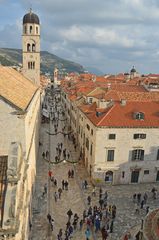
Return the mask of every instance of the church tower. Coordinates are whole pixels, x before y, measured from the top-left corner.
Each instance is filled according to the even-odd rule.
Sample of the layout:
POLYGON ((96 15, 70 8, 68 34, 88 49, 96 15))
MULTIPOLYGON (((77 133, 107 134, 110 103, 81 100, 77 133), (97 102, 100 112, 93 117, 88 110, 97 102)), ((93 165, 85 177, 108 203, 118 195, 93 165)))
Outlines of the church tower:
POLYGON ((26 14, 23 18, 23 26, 22 45, 22 49, 23 67, 22 71, 24 76, 25 76, 35 83, 35 84, 40 85, 40 24, 39 17, 35 14, 33 13, 31 9, 30 8, 30 12, 26 14))

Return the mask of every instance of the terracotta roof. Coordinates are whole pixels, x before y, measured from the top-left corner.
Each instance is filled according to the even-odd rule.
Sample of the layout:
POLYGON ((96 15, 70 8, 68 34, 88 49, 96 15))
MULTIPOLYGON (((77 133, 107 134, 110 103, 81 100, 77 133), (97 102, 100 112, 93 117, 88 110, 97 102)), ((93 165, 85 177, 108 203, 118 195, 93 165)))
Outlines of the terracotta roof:
MULTIPOLYGON (((113 104, 115 105, 109 107, 109 108, 105 109, 105 113, 104 113, 98 109, 94 111, 90 111, 90 114, 88 110, 87 109, 87 114, 86 114, 88 118, 94 125, 102 127, 102 126, 109 127, 159 127, 159 103, 157 102, 127 102, 125 106, 121 106, 120 102, 117 102, 113 104), (144 120, 137 120, 133 118, 133 114, 137 112, 141 112, 145 114, 144 120), (98 116, 97 117, 97 112, 102 113, 98 116)), ((85 108, 84 110, 81 106, 80 108, 81 110, 86 113, 85 108)))
POLYGON ((22 110, 26 110, 31 100, 38 88, 36 85, 22 75, 22 74, 10 67, 6 67, 0 66, 0 96, 2 97, 12 104, 16 107, 22 110))

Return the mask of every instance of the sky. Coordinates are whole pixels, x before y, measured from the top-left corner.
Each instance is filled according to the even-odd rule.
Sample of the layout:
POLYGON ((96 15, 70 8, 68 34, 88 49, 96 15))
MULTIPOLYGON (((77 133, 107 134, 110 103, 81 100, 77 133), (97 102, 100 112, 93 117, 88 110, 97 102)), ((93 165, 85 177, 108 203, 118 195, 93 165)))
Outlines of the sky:
POLYGON ((31 0, 0 0, 0 47, 17 48, 21 48, 22 20, 23 16, 28 12, 31 6, 33 11, 39 16, 41 25, 41 50, 46 50, 58 56, 78 63, 86 67, 96 68, 105 73, 110 73, 129 72, 133 65, 139 73, 159 73, 159 0, 31 0))

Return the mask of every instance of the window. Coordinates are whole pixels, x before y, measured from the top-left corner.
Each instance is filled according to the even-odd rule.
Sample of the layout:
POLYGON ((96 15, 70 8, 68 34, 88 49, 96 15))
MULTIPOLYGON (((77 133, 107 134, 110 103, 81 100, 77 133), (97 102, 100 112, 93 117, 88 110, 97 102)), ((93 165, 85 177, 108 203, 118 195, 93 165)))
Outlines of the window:
POLYGON ((93 135, 93 129, 91 129, 91 135, 93 135))
POLYGON ((35 69, 35 62, 28 62, 28 69, 35 69))
POLYGON ((144 175, 148 175, 149 174, 149 170, 144 170, 144 175))
POLYGON ((35 44, 32 44, 32 52, 35 52, 35 44))
POLYGON ((93 146, 91 143, 90 152, 91 157, 92 156, 93 146))
POLYGON ((146 134, 142 134, 141 133, 137 134, 134 134, 134 139, 146 139, 146 134))
POLYGON ((31 50, 31 46, 28 42, 27 47, 27 51, 30 52, 31 50))
POLYGON ((32 26, 30 26, 30 33, 32 33, 32 26))
POLYGON ((89 98, 88 101, 90 105, 93 101, 93 98, 89 98))
POLYGON ((116 134, 109 134, 109 139, 116 139, 116 134))
POLYGON ((125 172, 123 170, 122 174, 122 178, 126 177, 125 176, 125 172))
POLYGON ((36 34, 38 34, 38 27, 36 27, 36 34))
POLYGON ((135 149, 137 150, 133 150, 132 153, 132 161, 140 160, 144 160, 144 150, 140 149, 135 149))
POLYGON ((86 139, 86 147, 88 151, 89 149, 89 141, 87 137, 86 139))
POLYGON ((90 126, 87 124, 86 126, 88 130, 90 130, 90 126))
POLYGON ((159 148, 157 151, 157 160, 159 160, 159 148))
POLYGON ((134 119, 139 120, 144 120, 145 115, 144 114, 143 112, 135 112, 133 115, 134 119))
POLYGON ((107 161, 114 161, 114 150, 108 150, 107 159, 107 161))
POLYGON ((35 69, 35 62, 32 62, 32 69, 35 69))

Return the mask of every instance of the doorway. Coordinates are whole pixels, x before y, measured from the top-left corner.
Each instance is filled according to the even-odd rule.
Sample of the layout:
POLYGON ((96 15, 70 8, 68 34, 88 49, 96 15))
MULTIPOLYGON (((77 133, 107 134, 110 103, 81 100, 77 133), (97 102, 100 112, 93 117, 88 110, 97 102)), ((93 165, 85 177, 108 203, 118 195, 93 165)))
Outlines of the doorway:
POLYGON ((157 171, 156 180, 157 181, 159 181, 159 171, 157 171))
POLYGON ((138 183, 139 177, 139 170, 134 170, 133 172, 132 170, 131 179, 131 183, 138 183))
POLYGON ((105 182, 113 182, 113 172, 111 171, 107 171, 105 174, 105 182))

